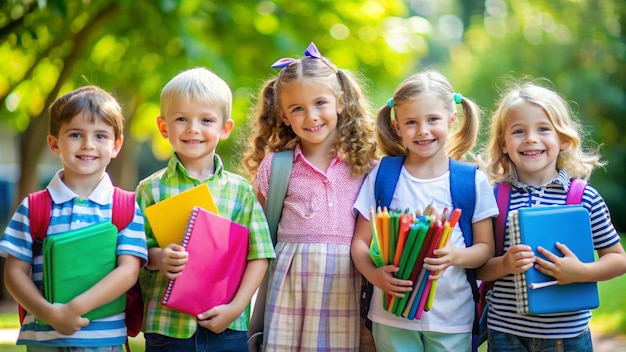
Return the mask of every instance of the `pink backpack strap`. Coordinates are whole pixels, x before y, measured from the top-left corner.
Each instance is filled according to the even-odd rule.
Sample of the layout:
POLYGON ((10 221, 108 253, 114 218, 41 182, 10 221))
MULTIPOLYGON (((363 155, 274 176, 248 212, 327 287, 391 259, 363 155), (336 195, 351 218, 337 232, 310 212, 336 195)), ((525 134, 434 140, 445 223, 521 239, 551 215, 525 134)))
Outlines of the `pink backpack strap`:
POLYGON ((573 178, 571 181, 568 192, 566 200, 566 204, 570 205, 573 204, 582 204, 582 199, 586 185, 587 185, 587 181, 577 178, 573 178))
POLYGON ((33 258, 40 254, 42 249, 41 245, 43 240, 46 236, 50 221, 51 203, 52 201, 49 193, 47 189, 28 194, 29 206, 29 216, 30 228, 33 244, 33 258))
POLYGON ((128 226, 133 219, 135 212, 135 193, 121 189, 122 188, 115 187, 113 195, 112 212, 112 222, 117 228, 119 232, 128 226))
MULTIPOLYGON (((43 246, 43 241, 46 236, 50 221, 51 203, 52 201, 49 193, 47 189, 46 189, 31 193, 28 196, 29 218, 31 238, 33 243, 32 246, 32 260, 40 254, 43 246)), ((25 317, 26 313, 25 309, 20 305, 18 308, 20 323, 22 323, 25 317)))
POLYGON ((495 186, 496 199, 499 211, 499 214, 495 221, 494 235, 495 237, 495 255, 499 256, 503 254, 504 244, 504 237, 509 205, 510 200, 511 186, 508 182, 498 182, 495 186))

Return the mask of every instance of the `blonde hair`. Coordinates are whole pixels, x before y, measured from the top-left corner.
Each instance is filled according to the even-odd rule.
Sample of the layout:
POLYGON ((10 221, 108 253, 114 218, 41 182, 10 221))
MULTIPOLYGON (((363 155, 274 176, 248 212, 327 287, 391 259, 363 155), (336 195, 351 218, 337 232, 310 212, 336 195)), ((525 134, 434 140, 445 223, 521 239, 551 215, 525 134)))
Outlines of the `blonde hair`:
POLYGON ((204 102, 218 105, 223 114, 222 123, 230 119, 232 104, 232 93, 230 88, 226 82, 214 73, 207 69, 202 67, 198 67, 180 72, 165 85, 161 92, 160 101, 161 116, 165 116, 168 107, 171 101, 180 99, 191 102, 204 102))
POLYGON ((113 127, 115 139, 120 138, 123 133, 124 123, 124 119, 121 107, 115 98, 99 87, 91 85, 75 89, 56 99, 49 107, 49 134, 55 137, 59 137, 59 132, 62 126, 68 123, 77 115, 82 114, 89 119, 93 123, 98 119, 103 121, 107 125, 113 127))
POLYGON ((356 79, 347 72, 337 68, 325 58, 304 57, 284 67, 276 77, 266 81, 258 96, 249 130, 255 131, 249 138, 249 143, 243 157, 243 166, 252 177, 256 176, 258 168, 265 155, 269 152, 277 152, 294 148, 298 140, 290 126, 284 124, 280 117, 279 109, 282 90, 292 82, 298 80, 309 80, 326 85, 334 94, 338 101, 343 101, 343 111, 338 116, 337 128, 338 139, 330 153, 335 156, 340 149, 339 157, 350 165, 353 176, 363 175, 371 169, 371 161, 377 159, 374 127, 369 112, 369 104, 363 95, 356 79))
POLYGON ((530 82, 512 83, 512 85, 501 96, 497 109, 493 115, 491 123, 490 140, 487 146, 486 154, 487 166, 486 171, 494 182, 506 181, 510 182, 516 180, 515 166, 507 154, 502 153, 502 147, 504 143, 504 136, 510 112, 514 109, 525 104, 533 104, 542 109, 555 129, 560 140, 569 142, 569 147, 558 154, 556 166, 558 170, 565 169, 569 176, 588 179, 595 167, 605 165, 600 160, 600 154, 596 151, 587 151, 583 150, 581 139, 582 131, 581 125, 573 118, 568 104, 557 92, 530 82))
MULTIPOLYGON (((407 150, 392 121, 392 108, 401 104, 406 101, 428 95, 432 96, 442 101, 446 110, 452 115, 456 110, 454 98, 455 93, 447 79, 439 72, 432 70, 428 70, 409 77, 400 84, 393 96, 392 107, 387 105, 379 109, 377 115, 377 135, 380 148, 384 154, 394 156, 407 154, 407 150)), ((451 134, 446 143, 446 153, 452 158, 458 160, 463 159, 466 153, 473 147, 478 135, 480 108, 468 98, 462 97, 461 103, 463 108, 463 122, 459 129, 451 134)))

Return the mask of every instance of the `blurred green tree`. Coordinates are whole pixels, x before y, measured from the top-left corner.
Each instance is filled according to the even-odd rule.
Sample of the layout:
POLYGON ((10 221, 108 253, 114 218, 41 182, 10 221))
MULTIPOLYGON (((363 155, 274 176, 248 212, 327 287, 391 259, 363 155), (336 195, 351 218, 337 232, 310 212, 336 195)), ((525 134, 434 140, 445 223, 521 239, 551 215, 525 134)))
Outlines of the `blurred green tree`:
MULTIPOLYGON (((387 45, 389 34, 386 23, 392 18, 406 16, 407 8, 401 0, 375 1, 328 1, 310 2, 245 0, 241 1, 163 0, 155 1, 105 0, 94 2, 78 0, 9 0, 0 4, 0 126, 14 131, 19 137, 20 174, 16 201, 39 187, 36 170, 38 162, 46 148, 44 141, 47 133, 47 106, 60 94, 85 84, 96 84, 113 93, 123 105, 126 118, 125 144, 120 155, 112 164, 109 170, 115 183, 127 189, 134 189, 137 182, 139 143, 151 141, 153 153, 159 158, 165 158, 170 152, 169 145, 158 135, 154 119, 159 113, 159 95, 161 87, 173 76, 184 69, 197 66, 207 66, 228 82, 234 93, 233 117, 239 126, 243 126, 252 97, 265 78, 275 73, 269 67, 278 57, 301 56, 309 41, 314 41, 323 53, 339 66, 361 74, 369 82, 383 82, 376 87, 384 87, 389 78, 405 76, 419 57, 408 47, 394 48, 387 45)), ((228 163, 242 129, 235 128, 234 136, 220 146, 218 151, 228 163)))
MULTIPOLYGON (((279 56, 300 56, 308 41, 315 41, 321 51, 339 66, 361 74, 369 88, 368 92, 375 106, 382 105, 400 80, 425 66, 435 66, 448 75, 457 89, 474 98, 490 112, 506 79, 527 76, 548 79, 558 91, 573 103, 574 110, 586 127, 591 141, 601 145, 608 167, 594 174, 593 180, 615 214, 626 211, 624 178, 626 157, 624 135, 619 133, 626 107, 623 27, 626 7, 618 0, 540 0, 531 2, 502 0, 382 1, 367 0, 294 2, 287 0, 243 1, 161 0, 156 1, 106 0, 94 2, 75 0, 7 0, 0 5, 0 127, 12 129, 19 137, 20 176, 16 199, 39 187, 36 169, 45 147, 47 128, 47 105, 60 94, 83 84, 97 84, 114 93, 123 105, 127 119, 125 148, 110 169, 114 182, 130 190, 137 182, 141 147, 147 142, 156 157, 162 159, 171 151, 154 126, 154 117, 159 114, 158 97, 161 87, 180 70, 195 66, 207 66, 223 77, 232 87, 235 98, 233 116, 238 126, 243 126, 255 93, 264 79, 275 73, 267 67, 279 56)), ((246 130, 236 127, 233 137, 220 145, 219 152, 231 168, 239 166, 229 160, 246 130)), ((626 218, 615 217, 616 226, 626 230, 626 218)))
MULTIPOLYGON (((626 230, 626 218, 616 215, 626 213, 626 205, 623 201, 626 190, 626 186, 623 181, 626 177, 626 135, 618 131, 625 126, 626 106, 626 72, 623 30, 626 7, 623 2, 612 0, 587 1, 550 0, 540 1, 516 1, 491 0, 487 1, 458 2, 468 7, 464 18, 468 21, 463 41, 451 47, 447 69, 450 75, 466 94, 475 98, 486 110, 486 123, 497 102, 497 96, 507 83, 525 77, 532 78, 543 84, 553 88, 565 97, 575 115, 583 125, 585 130, 584 142, 587 147, 595 149, 599 147, 607 166, 594 172, 591 181, 605 199, 611 210, 614 224, 622 232, 626 230)), ((483 138, 488 137, 488 133, 483 133, 483 138)))

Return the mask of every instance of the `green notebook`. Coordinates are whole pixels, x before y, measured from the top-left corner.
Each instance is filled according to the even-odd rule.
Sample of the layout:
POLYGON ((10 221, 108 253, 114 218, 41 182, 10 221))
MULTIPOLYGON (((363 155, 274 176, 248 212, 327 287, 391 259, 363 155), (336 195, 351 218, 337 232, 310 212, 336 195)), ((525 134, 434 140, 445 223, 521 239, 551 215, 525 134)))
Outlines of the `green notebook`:
MULTIPOLYGON (((48 236, 44 239, 43 246, 44 259, 43 268, 43 278, 44 296, 50 303, 66 303, 89 289, 114 270, 117 264, 116 252, 118 232, 116 227, 110 222, 104 222, 56 235, 48 236)), ((124 294, 111 302, 89 312, 83 317, 93 320, 111 316, 123 312, 126 304, 126 295, 124 294)))

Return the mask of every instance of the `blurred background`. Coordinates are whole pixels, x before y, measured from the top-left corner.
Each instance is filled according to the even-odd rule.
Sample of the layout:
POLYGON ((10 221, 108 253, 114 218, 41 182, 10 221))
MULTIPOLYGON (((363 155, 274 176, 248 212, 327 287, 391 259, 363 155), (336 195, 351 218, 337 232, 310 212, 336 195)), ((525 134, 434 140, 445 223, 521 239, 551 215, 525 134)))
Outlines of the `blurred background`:
MULTIPOLYGON (((218 152, 230 170, 241 172, 240 153, 246 142, 246 120, 261 84, 277 72, 269 66, 280 57, 301 57, 309 41, 339 67, 358 74, 374 107, 382 106, 404 78, 427 67, 443 71, 457 91, 477 102, 484 110, 480 147, 487 136, 486 127, 501 89, 511 80, 523 77, 538 78, 564 95, 585 127, 587 147, 599 148, 608 164, 594 173, 590 181, 606 199, 619 232, 626 231, 626 185, 626 134, 618 132, 626 123, 626 80, 624 26, 625 4, 623 0, 375 0, 308 1, 282 0, 271 1, 139 0, 7 0, 0 1, 0 223, 3 229, 15 206, 27 193, 42 188, 61 165, 47 148, 47 107, 56 97, 82 85, 95 84, 112 93, 122 104, 126 120, 125 142, 121 154, 108 168, 115 184, 132 191, 140 179, 163 167, 171 151, 166 140, 159 135, 154 121, 159 112, 159 91, 177 72, 202 65, 221 75, 233 90, 235 129, 229 140, 219 143, 218 152)), ((3 289, 0 299, 11 299, 3 289)))

